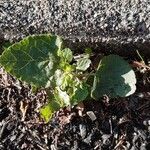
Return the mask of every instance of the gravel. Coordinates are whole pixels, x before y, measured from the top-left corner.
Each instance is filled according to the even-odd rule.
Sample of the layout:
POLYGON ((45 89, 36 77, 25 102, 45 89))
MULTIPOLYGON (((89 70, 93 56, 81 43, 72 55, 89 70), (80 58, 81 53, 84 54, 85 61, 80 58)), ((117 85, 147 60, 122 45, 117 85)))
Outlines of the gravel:
MULTIPOLYGON (((38 33, 49 33, 47 32, 58 34, 74 42, 79 42, 88 43, 98 42, 99 43, 109 43, 115 50, 115 46, 119 44, 125 44, 129 43, 131 48, 134 42, 136 47, 141 49, 144 44, 144 49, 148 49, 149 45, 150 37, 150 0, 122 0, 118 1, 114 0, 74 0, 40 0, 0 0, 0 37, 5 40, 17 40, 22 38, 28 35, 38 33)), ((124 48, 128 48, 127 46, 124 48)))

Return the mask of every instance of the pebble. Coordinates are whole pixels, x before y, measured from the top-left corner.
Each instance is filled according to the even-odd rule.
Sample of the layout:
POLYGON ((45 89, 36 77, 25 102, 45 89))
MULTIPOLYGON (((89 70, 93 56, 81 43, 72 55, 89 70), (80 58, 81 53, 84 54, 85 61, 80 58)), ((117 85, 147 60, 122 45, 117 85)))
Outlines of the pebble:
POLYGON ((11 142, 15 140, 16 139, 16 135, 15 135, 11 137, 10 140, 11 142))
POLYGON ((88 111, 86 112, 88 116, 89 116, 92 121, 96 120, 97 118, 94 113, 93 111, 88 111))
POLYGON ((146 127, 147 124, 147 121, 145 120, 144 119, 143 123, 146 127))
POLYGON ((80 124, 79 126, 80 134, 82 138, 83 139, 84 139, 87 133, 86 132, 86 125, 80 124))
POLYGON ((142 93, 137 93, 137 97, 142 98, 144 97, 144 94, 142 93))
POLYGON ((92 132, 89 136, 88 135, 86 139, 84 139, 85 144, 86 142, 88 145, 91 141, 92 135, 92 132))
POLYGON ((102 136, 103 144, 105 145, 109 145, 111 141, 109 140, 111 139, 109 139, 111 135, 109 134, 103 134, 102 136))
POLYGON ((150 120, 148 120, 148 124, 150 127, 150 120))

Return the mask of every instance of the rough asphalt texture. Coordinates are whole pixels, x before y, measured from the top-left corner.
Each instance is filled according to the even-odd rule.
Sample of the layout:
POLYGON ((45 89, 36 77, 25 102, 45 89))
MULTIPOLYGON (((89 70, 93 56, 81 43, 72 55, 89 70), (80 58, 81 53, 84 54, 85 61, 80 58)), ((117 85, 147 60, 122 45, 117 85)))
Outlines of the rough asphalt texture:
MULTIPOLYGON (((100 44, 101 49, 109 47, 116 50, 119 48, 127 48, 144 49, 150 53, 150 48, 149 50, 150 42, 150 0, 39 0, 0 0, 0 35, 1 39, 8 40, 17 40, 22 38, 28 35, 38 33, 45 33, 49 32, 61 35, 65 38, 75 43, 77 42, 87 45, 92 45, 93 43, 100 44)), ((94 48, 96 45, 94 44, 94 48)))

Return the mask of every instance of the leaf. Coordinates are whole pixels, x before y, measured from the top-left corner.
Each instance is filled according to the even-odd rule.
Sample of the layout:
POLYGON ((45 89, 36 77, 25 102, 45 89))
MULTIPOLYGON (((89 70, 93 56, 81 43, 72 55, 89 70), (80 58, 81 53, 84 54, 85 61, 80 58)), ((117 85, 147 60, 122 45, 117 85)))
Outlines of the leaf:
POLYGON ((60 102, 58 103, 62 106, 60 107, 64 107, 70 105, 70 98, 66 91, 63 91, 58 87, 55 88, 54 96, 57 102, 60 102))
POLYGON ((68 48, 65 48, 65 49, 58 51, 58 56, 62 58, 64 62, 69 62, 70 63, 72 61, 73 57, 72 51, 68 48))
POLYGON ((55 72, 54 77, 55 82, 55 86, 61 86, 63 82, 63 71, 59 69, 58 68, 55 72))
POLYGON ((134 93, 136 89, 135 83, 136 85, 136 79, 134 71, 132 69, 127 62, 120 57, 116 55, 110 55, 104 57, 99 64, 99 66, 97 70, 92 89, 91 96, 96 99, 100 98, 101 97, 105 94, 111 97, 118 97, 116 96, 124 97, 128 96, 134 93))
POLYGON ((92 49, 90 48, 85 48, 85 53, 89 55, 93 54, 92 53, 92 49))
POLYGON ((59 66, 60 68, 61 69, 66 72, 72 72, 74 70, 74 66, 72 65, 70 65, 71 60, 72 62, 73 56, 72 51, 68 48, 64 48, 66 49, 60 50, 58 52, 58 56, 61 58, 59 66))
POLYGON ((51 101, 40 109, 40 113, 42 118, 47 122, 49 122, 53 115, 56 110, 57 112, 60 108, 60 105, 55 101, 53 100, 51 101))
POLYGON ((55 71, 54 80, 55 78, 56 87, 60 87, 63 91, 64 90, 69 86, 71 86, 69 85, 73 86, 71 85, 73 81, 74 81, 73 76, 71 73, 65 72, 62 71, 58 69, 58 70, 55 71))
POLYGON ((89 89, 88 85, 84 83, 80 83, 77 87, 73 87, 74 89, 74 93, 71 99, 71 104, 74 105, 75 105, 82 101, 86 99, 89 94, 89 89))
POLYGON ((63 79, 61 87, 60 85, 61 89, 65 90, 66 88, 70 86, 70 87, 74 86, 72 85, 74 81, 73 76, 71 73, 65 73, 63 75, 63 79))
POLYGON ((56 70, 59 63, 59 58, 57 55, 58 50, 60 50, 62 46, 62 40, 60 37, 56 36, 43 34, 44 35, 34 36, 30 36, 15 44, 14 44, 5 50, 0 58, 0 63, 6 70, 8 72, 19 79, 37 87, 49 87, 53 80, 53 76, 56 70))
POLYGON ((6 43, 5 41, 2 45, 2 49, 4 50, 8 48, 8 47, 12 45, 12 43, 8 41, 6 43))
POLYGON ((77 60, 77 65, 76 69, 83 71, 87 70, 87 67, 88 69, 91 63, 91 60, 85 57, 83 58, 81 58, 77 60))

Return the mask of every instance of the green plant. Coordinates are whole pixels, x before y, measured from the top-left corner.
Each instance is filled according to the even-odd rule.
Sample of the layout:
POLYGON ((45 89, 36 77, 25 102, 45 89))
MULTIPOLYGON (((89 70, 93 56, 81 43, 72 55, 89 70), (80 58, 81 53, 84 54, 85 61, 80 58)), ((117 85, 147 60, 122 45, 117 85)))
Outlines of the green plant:
POLYGON ((62 39, 58 36, 48 34, 42 34, 44 35, 30 36, 24 39, 19 42, 12 45, 5 49, 0 58, 0 63, 5 69, 9 73, 17 78, 30 84, 33 89, 38 88, 43 88, 47 91, 47 95, 49 96, 48 104, 42 107, 40 111, 43 118, 48 122, 52 116, 54 112, 58 110, 62 107, 75 105, 91 96, 92 98, 97 99, 106 94, 111 97, 115 97, 119 96, 121 97, 128 96, 135 92, 136 88, 135 86, 136 80, 134 72, 126 61, 124 61, 120 56, 114 55, 105 56, 100 62, 96 72, 94 74, 87 71, 90 66, 91 62, 90 58, 91 50, 87 48, 85 53, 74 57, 72 51, 68 48, 64 48, 62 39), (89 78, 94 75, 94 83, 87 82, 89 78))

